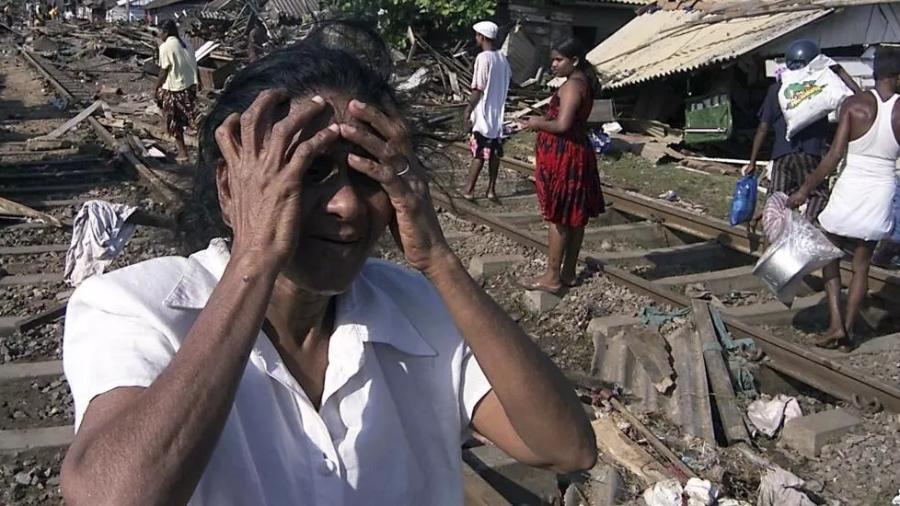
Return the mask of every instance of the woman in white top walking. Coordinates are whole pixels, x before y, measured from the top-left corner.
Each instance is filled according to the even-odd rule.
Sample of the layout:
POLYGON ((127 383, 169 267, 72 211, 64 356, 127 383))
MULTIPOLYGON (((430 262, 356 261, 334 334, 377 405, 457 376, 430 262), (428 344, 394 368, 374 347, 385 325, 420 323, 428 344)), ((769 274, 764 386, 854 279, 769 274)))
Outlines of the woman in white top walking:
POLYGON ((827 205, 819 217, 819 223, 837 246, 853 250, 853 276, 850 284, 846 310, 842 319, 840 308, 840 283, 839 260, 834 261, 823 270, 828 298, 831 326, 817 346, 847 350, 852 346, 851 336, 860 305, 866 293, 869 265, 876 242, 889 235, 893 227, 892 202, 895 190, 894 171, 896 161, 900 155, 900 111, 897 90, 900 73, 900 50, 882 47, 877 49, 874 66, 875 88, 869 92, 859 93, 847 99, 842 108, 840 121, 830 150, 813 173, 807 179, 799 191, 790 197, 788 205, 796 207, 806 201, 810 191, 834 170, 846 153, 846 165, 834 187, 827 205))

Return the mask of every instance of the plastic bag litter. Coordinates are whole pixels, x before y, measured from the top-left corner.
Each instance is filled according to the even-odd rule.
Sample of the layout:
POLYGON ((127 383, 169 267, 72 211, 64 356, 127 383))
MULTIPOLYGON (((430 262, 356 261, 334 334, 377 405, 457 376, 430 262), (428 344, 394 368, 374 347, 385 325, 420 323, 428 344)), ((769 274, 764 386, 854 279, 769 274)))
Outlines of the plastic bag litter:
POLYGON ((610 136, 601 129, 591 129, 588 133, 589 139, 596 154, 600 155, 608 152, 611 148, 612 144, 610 136))
POLYGON ((771 438, 778 431, 781 426, 789 420, 802 416, 802 413, 798 401, 793 397, 780 394, 770 400, 764 400, 760 399, 753 402, 748 406, 747 414, 753 426, 771 438))
POLYGON ((672 479, 661 481, 654 484, 643 492, 642 497, 647 506, 682 506, 682 500, 683 488, 677 479, 672 479))
POLYGON ((898 495, 892 499, 891 506, 900 506, 900 490, 898 490, 898 495))
POLYGON ((709 481, 697 478, 690 478, 684 486, 684 494, 688 499, 688 506, 710 506, 716 503, 719 493, 718 487, 709 481))
POLYGON ((807 275, 822 268, 830 262, 843 256, 842 251, 831 243, 824 233, 794 210, 785 209, 785 224, 781 233, 763 254, 755 266, 753 271, 776 295, 781 302, 788 305, 792 303, 797 288, 801 280, 807 275))
POLYGON ((782 192, 776 192, 767 198, 764 206, 762 218, 762 224, 764 233, 769 243, 773 243, 782 233, 786 224, 786 220, 788 216, 786 212, 787 208, 786 204, 789 196, 782 192))
POLYGON ((685 504, 689 506, 710 506, 718 503, 716 501, 719 496, 719 488, 710 481, 697 478, 690 478, 683 487, 677 478, 658 482, 645 490, 642 496, 647 506, 681 506, 685 504), (686 503, 683 502, 683 497, 687 499, 686 503))
POLYGON ((758 490, 757 506, 815 506, 814 502, 801 490, 805 483, 802 479, 783 469, 776 467, 768 469, 762 476, 758 490))
POLYGON ((829 68, 836 63, 825 55, 819 55, 806 66, 797 70, 787 70, 782 73, 778 99, 787 125, 786 136, 787 140, 807 126, 825 117, 840 106, 842 101, 853 93, 835 72, 829 68))
POLYGON ((730 224, 733 226, 750 221, 754 214, 757 197, 757 178, 753 175, 748 174, 742 177, 737 181, 733 195, 730 214, 730 224))

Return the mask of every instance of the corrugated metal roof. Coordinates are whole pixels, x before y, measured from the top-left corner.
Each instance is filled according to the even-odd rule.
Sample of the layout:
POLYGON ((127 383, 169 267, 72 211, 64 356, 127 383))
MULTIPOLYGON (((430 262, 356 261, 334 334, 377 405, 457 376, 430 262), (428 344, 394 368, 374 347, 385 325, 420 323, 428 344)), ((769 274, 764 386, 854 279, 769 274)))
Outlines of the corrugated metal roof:
POLYGON ((318 8, 318 2, 314 0, 268 0, 267 9, 274 9, 275 11, 288 17, 299 18, 314 13, 318 8))
POLYGON ((636 17, 590 52, 587 57, 596 67, 605 88, 617 88, 680 72, 691 70, 707 65, 732 59, 747 53, 779 37, 830 13, 831 8, 807 11, 775 13, 738 18, 709 24, 689 24, 702 18, 705 13, 694 11, 658 11, 636 17))

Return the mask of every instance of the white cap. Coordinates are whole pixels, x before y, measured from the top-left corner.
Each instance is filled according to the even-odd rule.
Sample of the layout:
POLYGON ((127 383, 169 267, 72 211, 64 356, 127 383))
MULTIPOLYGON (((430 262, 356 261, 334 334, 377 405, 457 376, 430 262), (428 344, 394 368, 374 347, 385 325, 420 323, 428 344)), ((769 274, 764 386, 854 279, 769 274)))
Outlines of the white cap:
POLYGON ((497 39, 499 29, 497 24, 493 22, 489 21, 482 21, 477 23, 473 27, 474 31, 486 37, 486 38, 494 40, 497 39))

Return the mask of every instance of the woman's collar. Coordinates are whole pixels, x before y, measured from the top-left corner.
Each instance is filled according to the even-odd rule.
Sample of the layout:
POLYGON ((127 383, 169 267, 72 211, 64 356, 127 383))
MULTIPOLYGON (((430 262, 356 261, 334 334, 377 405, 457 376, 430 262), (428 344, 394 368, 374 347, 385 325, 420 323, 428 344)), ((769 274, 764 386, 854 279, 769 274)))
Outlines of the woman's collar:
MULTIPOLYGON (((418 309, 413 300, 403 303, 401 298, 382 289, 367 273, 368 261, 347 292, 338 296, 334 333, 349 332, 363 342, 387 344, 405 353, 420 356, 433 356, 438 353, 424 338, 407 313, 418 309)), ((203 309, 224 272, 230 257, 227 242, 223 239, 213 239, 207 248, 191 255, 184 273, 163 302, 167 307, 179 309, 203 309)))

